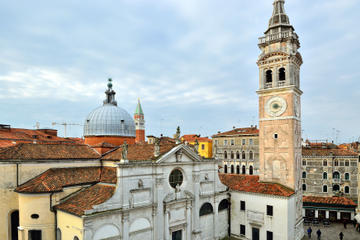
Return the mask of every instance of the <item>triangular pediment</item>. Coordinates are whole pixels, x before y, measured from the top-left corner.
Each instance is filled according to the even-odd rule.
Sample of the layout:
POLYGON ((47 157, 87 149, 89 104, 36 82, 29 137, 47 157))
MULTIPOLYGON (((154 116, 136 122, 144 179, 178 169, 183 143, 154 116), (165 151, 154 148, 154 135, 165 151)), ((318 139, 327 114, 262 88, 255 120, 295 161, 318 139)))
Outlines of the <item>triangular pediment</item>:
POLYGON ((201 161, 202 158, 191 148, 187 145, 183 144, 180 144, 172 149, 157 160, 156 163, 160 163, 185 162, 196 162, 201 161))

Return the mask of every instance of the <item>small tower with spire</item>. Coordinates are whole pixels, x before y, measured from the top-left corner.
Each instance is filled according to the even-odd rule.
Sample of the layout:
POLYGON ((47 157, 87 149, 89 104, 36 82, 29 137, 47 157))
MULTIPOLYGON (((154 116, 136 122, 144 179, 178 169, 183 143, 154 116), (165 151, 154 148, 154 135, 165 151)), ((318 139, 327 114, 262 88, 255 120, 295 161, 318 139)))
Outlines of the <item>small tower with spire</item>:
POLYGON ((136 109, 134 114, 134 118, 136 131, 136 137, 135 142, 137 143, 141 143, 145 142, 145 125, 144 114, 141 106, 140 99, 138 99, 138 101, 136 109))

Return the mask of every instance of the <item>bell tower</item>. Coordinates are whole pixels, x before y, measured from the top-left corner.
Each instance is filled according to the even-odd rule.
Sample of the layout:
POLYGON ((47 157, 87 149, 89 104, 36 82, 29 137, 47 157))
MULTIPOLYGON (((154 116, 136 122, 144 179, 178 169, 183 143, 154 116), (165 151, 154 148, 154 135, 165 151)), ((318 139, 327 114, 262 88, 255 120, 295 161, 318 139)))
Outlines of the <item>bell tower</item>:
POLYGON ((136 109, 134 114, 134 118, 136 131, 136 137, 135 142, 138 143, 144 143, 145 141, 145 125, 144 114, 140 103, 140 99, 138 99, 138 101, 136 109))
POLYGON ((299 74, 302 63, 302 58, 298 50, 300 47, 299 39, 284 10, 284 0, 275 0, 273 4, 273 12, 267 29, 264 36, 259 38, 259 46, 261 53, 258 59, 257 64, 259 68, 259 89, 257 92, 259 96, 259 113, 260 177, 260 181, 269 182, 276 182, 286 186, 296 191, 301 191, 300 173, 301 161, 301 123, 300 100, 301 95, 299 74))

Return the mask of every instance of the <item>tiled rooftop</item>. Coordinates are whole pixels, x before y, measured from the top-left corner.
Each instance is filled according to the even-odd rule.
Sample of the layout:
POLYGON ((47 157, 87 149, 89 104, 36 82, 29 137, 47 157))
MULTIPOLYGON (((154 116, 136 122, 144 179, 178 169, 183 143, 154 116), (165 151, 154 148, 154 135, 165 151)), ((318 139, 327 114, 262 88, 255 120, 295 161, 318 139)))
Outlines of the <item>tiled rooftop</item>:
MULTIPOLYGON (((128 151, 127 160, 132 161, 141 161, 154 160, 158 158, 154 156, 154 150, 155 144, 150 144, 144 143, 142 144, 136 144, 128 145, 128 151)), ((105 160, 121 160, 122 158, 122 146, 119 147, 119 148, 104 155, 102 159, 105 160)), ((162 155, 168 152, 177 145, 174 143, 169 142, 165 141, 167 142, 161 142, 160 145, 160 155, 162 155)))
POLYGON ((183 141, 190 142, 188 143, 195 142, 196 139, 199 143, 202 142, 212 142, 212 140, 207 137, 200 137, 200 135, 192 134, 188 135, 183 135, 180 139, 183 141))
POLYGON ((259 176, 251 175, 228 174, 219 174, 220 179, 222 183, 226 185, 229 189, 237 191, 257 193, 270 195, 274 195, 288 197, 294 194, 294 190, 291 189, 280 184, 275 183, 271 183, 259 182, 259 176))
POLYGON ((25 143, 21 143, 14 146, 0 149, 0 161, 3 160, 53 160, 66 159, 70 160, 79 159, 96 159, 100 158, 100 154, 93 149, 86 145, 62 144, 41 144, 25 143))
POLYGON ((115 184, 116 182, 116 168, 106 167, 77 167, 75 168, 52 168, 23 184, 16 188, 15 192, 26 193, 42 193, 57 192, 62 191, 64 187, 80 185, 92 184, 100 182, 115 184))
POLYGON ((107 200, 113 195, 115 190, 115 186, 111 186, 102 184, 97 184, 84 189, 55 207, 55 209, 64 211, 75 215, 80 216, 84 215, 86 210, 91 210, 94 205, 98 205, 105 202, 107 200))
POLYGON ((235 136, 242 136, 251 135, 258 136, 259 134, 259 129, 256 128, 258 127, 251 127, 247 128, 236 128, 232 130, 216 134, 212 136, 213 138, 216 137, 223 137, 230 136, 228 137, 235 136))
POLYGON ((0 127, 0 147, 5 147, 12 146, 19 143, 33 143, 35 140, 37 144, 49 143, 47 144, 54 143, 59 143, 76 144, 81 143, 82 139, 72 138, 63 138, 57 136, 57 130, 51 129, 33 129, 11 128, 6 128, 0 127))
POLYGON ((354 203, 354 201, 345 197, 339 197, 335 196, 331 197, 327 197, 309 196, 303 196, 303 200, 304 206, 309 205, 319 204, 322 205, 334 205, 341 206, 354 207, 358 206, 354 203))
POLYGON ((335 149, 321 148, 302 148, 302 155, 305 156, 331 156, 329 155, 333 154, 333 156, 358 156, 359 154, 349 150, 336 148, 335 149))

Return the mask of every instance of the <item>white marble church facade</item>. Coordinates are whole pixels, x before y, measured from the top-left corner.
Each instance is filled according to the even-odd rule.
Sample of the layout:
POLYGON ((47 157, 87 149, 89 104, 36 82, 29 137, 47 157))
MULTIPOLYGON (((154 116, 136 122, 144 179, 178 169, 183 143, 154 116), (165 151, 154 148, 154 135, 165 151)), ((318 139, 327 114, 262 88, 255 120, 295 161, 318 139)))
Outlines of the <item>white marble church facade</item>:
MULTIPOLYGON (((217 161, 209 160, 203 160, 186 145, 178 145, 162 156, 156 162, 123 160, 117 164, 117 184, 115 192, 111 198, 102 204, 93 207, 93 210, 86 211, 84 217, 84 239, 106 239, 141 240, 149 239, 164 240, 220 239, 228 235, 228 194, 225 186, 219 181, 217 161), (178 183, 174 186, 172 177, 173 172, 183 175, 177 179, 178 183)), ((111 159, 104 164, 111 165, 111 159)))

